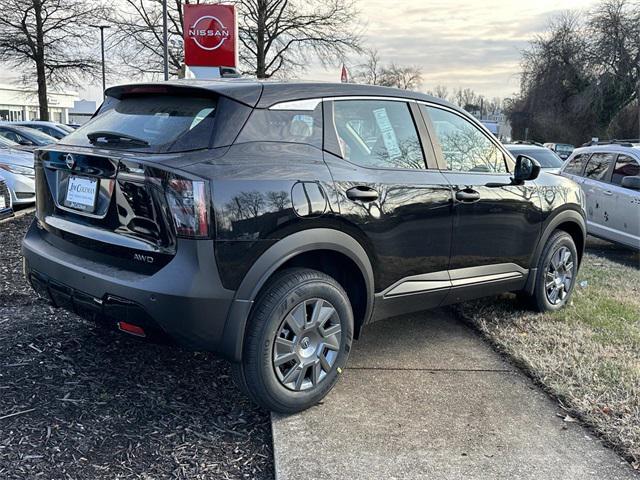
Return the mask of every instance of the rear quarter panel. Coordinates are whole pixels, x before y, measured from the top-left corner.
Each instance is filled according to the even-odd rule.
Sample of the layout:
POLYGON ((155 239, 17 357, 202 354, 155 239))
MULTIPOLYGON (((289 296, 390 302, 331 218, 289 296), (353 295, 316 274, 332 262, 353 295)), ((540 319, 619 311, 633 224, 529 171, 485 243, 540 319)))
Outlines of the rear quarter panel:
POLYGON ((294 232, 311 228, 338 228, 338 204, 331 175, 323 160, 322 151, 315 147, 303 144, 264 142, 254 142, 232 145, 224 156, 190 166, 188 170, 197 175, 210 179, 216 230, 214 239, 216 260, 224 288, 236 289, 253 263, 275 242, 294 232))

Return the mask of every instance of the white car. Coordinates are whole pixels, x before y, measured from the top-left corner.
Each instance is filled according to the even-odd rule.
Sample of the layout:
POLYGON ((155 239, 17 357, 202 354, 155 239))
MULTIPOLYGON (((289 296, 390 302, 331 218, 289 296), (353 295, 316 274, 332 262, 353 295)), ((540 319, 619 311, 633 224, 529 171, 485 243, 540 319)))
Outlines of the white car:
POLYGON ((3 220, 12 216, 13 216, 12 201, 11 196, 5 181, 0 178, 0 220, 3 220))
POLYGON ((561 175, 570 178, 580 184, 586 197, 587 227, 589 234, 636 249, 640 250, 640 145, 620 142, 594 145, 577 148, 561 168, 561 175))
POLYGON ((34 158, 33 153, 17 150, 18 144, 0 136, 0 179, 4 179, 9 190, 13 206, 35 203, 35 181, 34 158))

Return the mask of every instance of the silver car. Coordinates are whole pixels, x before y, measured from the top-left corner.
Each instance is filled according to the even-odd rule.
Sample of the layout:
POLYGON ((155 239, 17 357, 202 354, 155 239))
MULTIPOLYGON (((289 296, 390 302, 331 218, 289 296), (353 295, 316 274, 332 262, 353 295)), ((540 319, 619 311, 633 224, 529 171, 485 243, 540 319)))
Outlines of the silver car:
POLYGON ((580 184, 586 197, 587 223, 588 233, 595 236, 640 250, 640 145, 628 143, 609 143, 577 148, 561 168, 561 175, 570 178, 580 184))
POLYGON ((0 136, 0 178, 4 179, 9 190, 13 206, 34 203, 35 201, 35 183, 34 158, 32 153, 22 151, 17 149, 17 144, 0 136))
POLYGON ((0 178, 0 220, 3 220, 12 216, 13 216, 12 204, 12 200, 8 189, 4 180, 0 178))

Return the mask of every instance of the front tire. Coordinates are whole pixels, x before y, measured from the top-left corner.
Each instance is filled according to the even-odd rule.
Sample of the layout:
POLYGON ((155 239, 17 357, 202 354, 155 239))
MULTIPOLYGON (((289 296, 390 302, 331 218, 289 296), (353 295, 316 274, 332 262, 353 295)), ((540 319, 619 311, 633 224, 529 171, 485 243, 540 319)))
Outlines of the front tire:
POLYGON ((353 314, 347 294, 335 279, 319 271, 295 268, 282 271, 272 278, 258 296, 248 322, 245 338, 242 363, 234 367, 234 376, 241 387, 255 403, 269 410, 281 413, 294 413, 311 407, 324 398, 337 382, 339 374, 346 365, 353 337, 353 314))
POLYGON ((538 263, 536 282, 532 300, 535 307, 541 312, 555 311, 564 307, 569 301, 575 285, 578 268, 578 256, 574 241, 570 235, 563 231, 555 231, 545 245, 538 263))

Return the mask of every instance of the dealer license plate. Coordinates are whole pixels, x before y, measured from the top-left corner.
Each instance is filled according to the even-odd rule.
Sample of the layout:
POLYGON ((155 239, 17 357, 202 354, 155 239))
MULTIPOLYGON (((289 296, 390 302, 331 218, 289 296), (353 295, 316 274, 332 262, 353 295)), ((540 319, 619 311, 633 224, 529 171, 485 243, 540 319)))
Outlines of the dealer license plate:
POLYGON ((64 205, 71 208, 92 213, 95 209, 98 190, 98 179, 76 176, 72 176, 69 178, 64 205))

